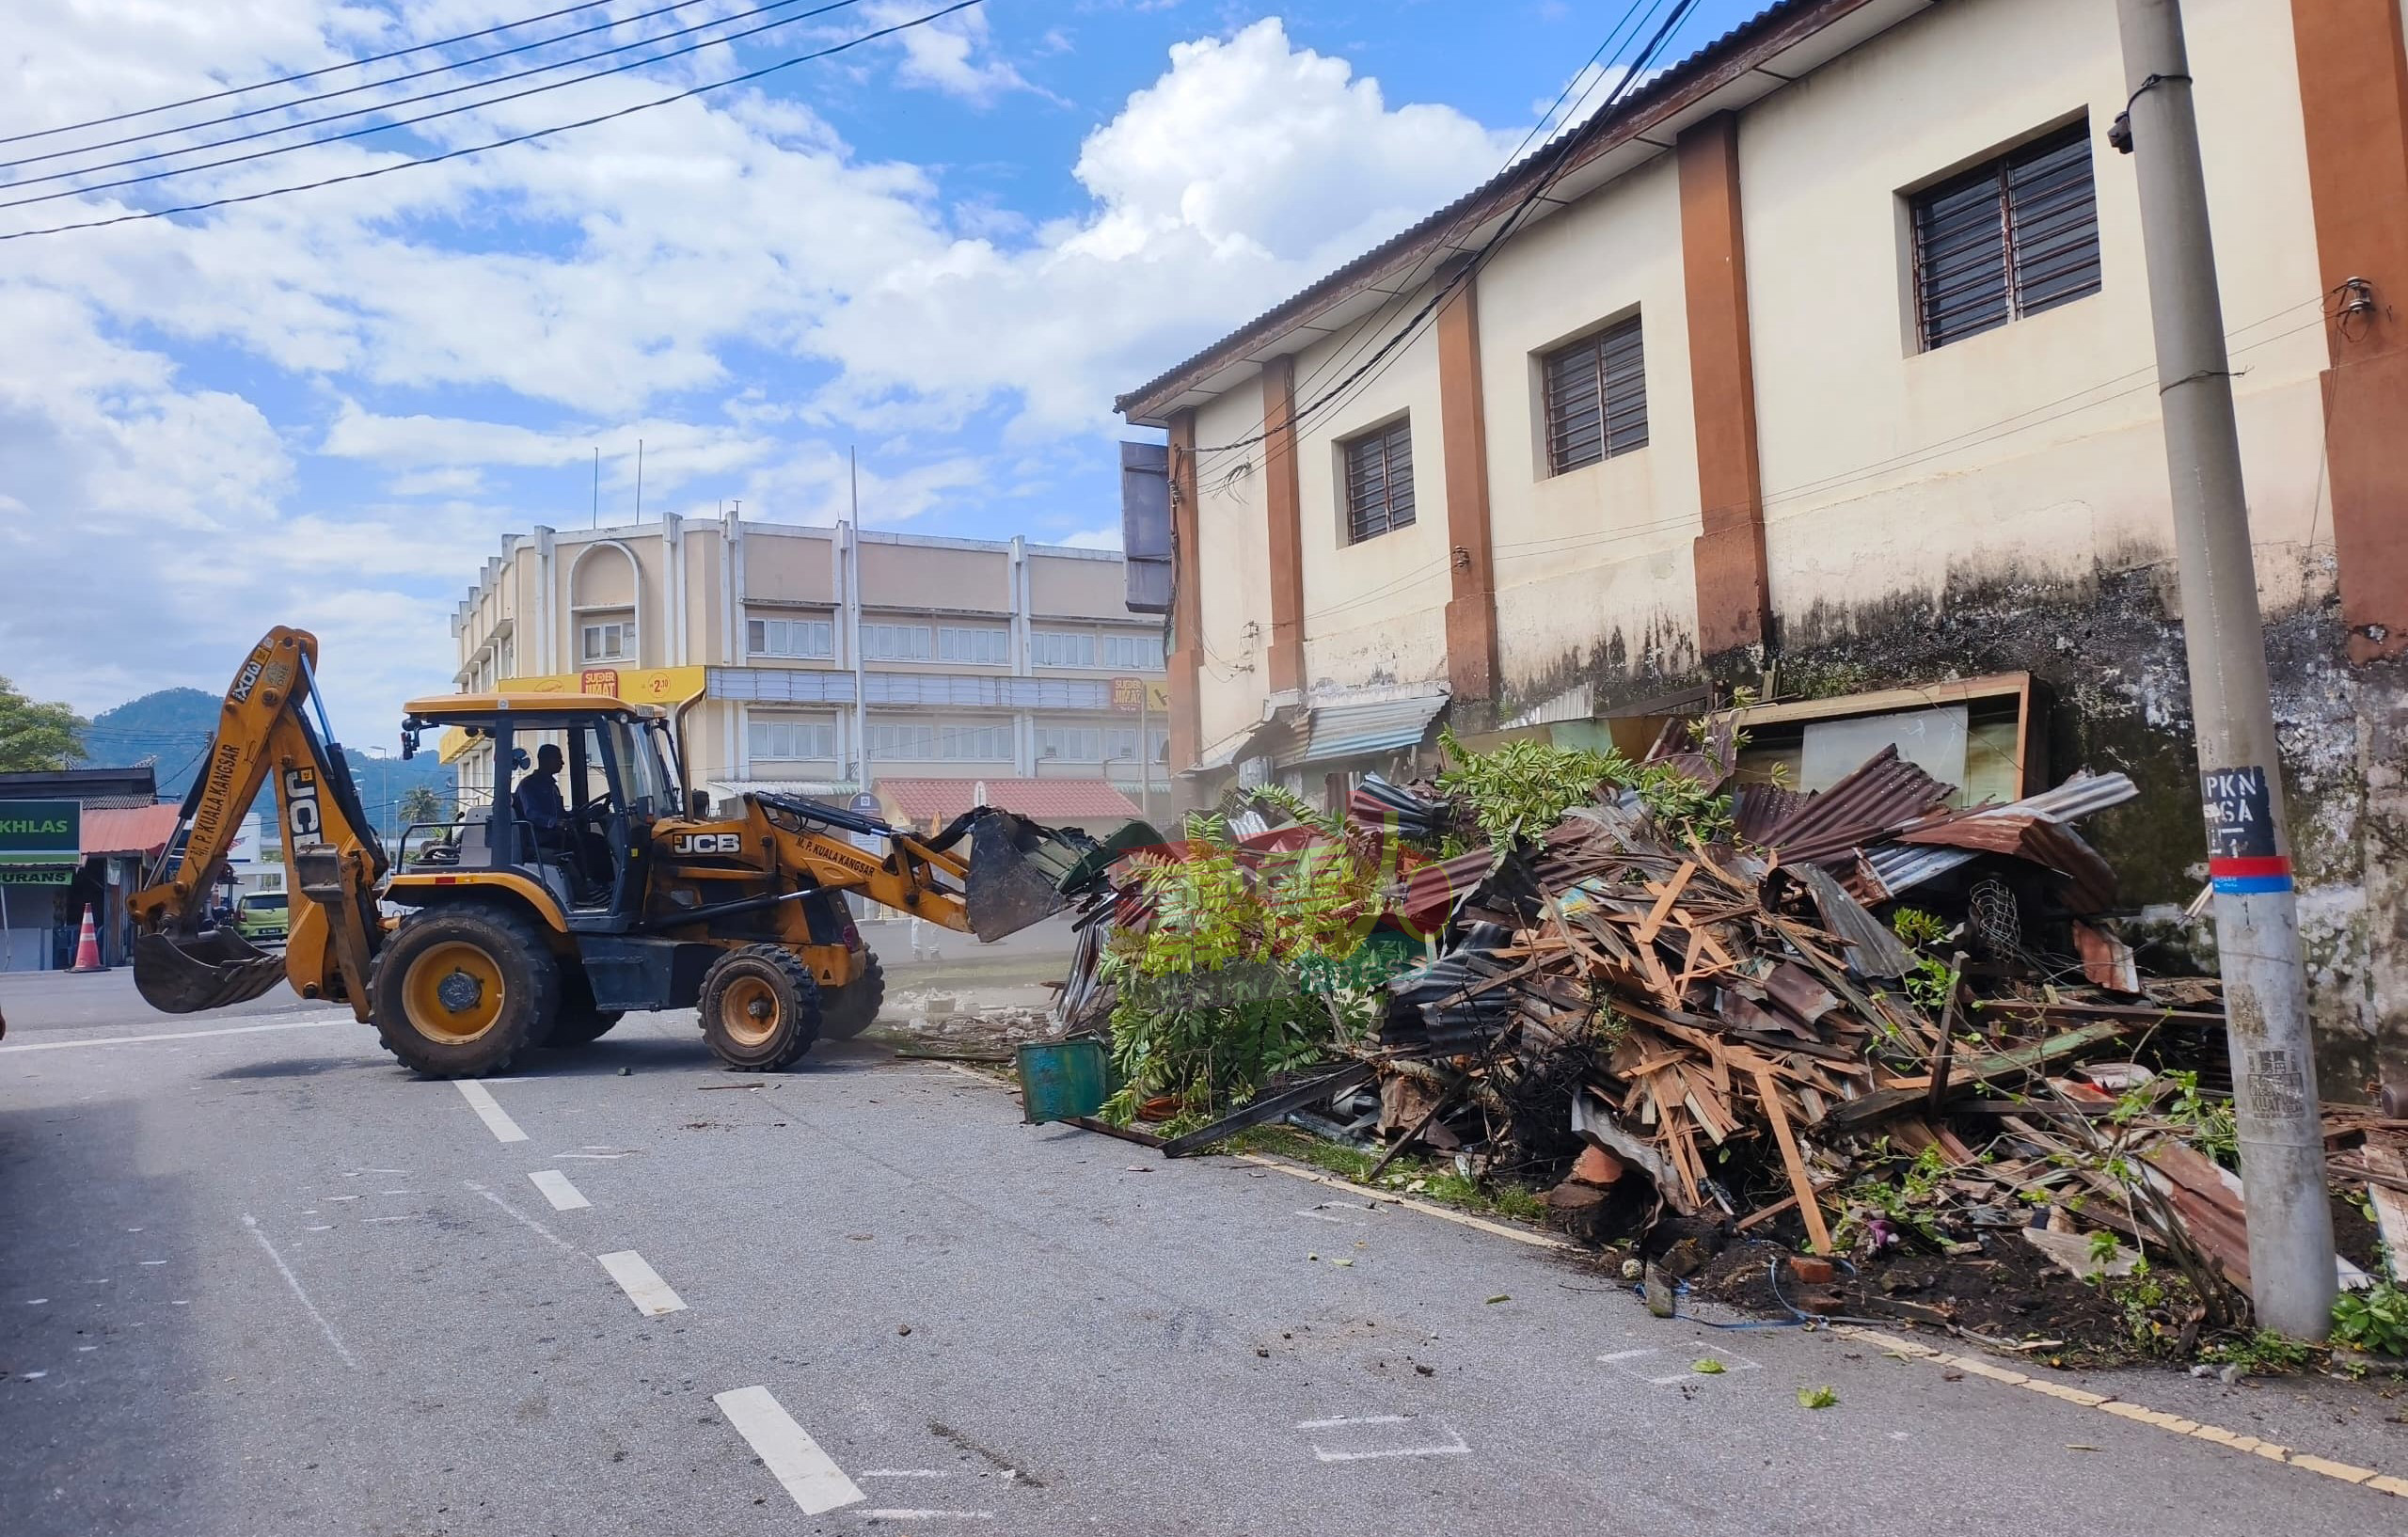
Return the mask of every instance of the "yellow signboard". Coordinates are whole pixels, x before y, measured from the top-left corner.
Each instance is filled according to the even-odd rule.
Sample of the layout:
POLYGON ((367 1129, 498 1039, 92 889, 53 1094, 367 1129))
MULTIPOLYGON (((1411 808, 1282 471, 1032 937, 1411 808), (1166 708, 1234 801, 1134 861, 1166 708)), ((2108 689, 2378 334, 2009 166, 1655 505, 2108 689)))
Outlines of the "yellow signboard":
POLYGON ((1137 713, 1141 710, 1166 714, 1169 708, 1169 695, 1166 683, 1133 677, 1117 677, 1112 680, 1111 707, 1117 712, 1137 713))
MULTIPOLYGON (((707 686, 707 669, 702 665, 667 668, 590 668, 578 673, 507 678, 499 681, 495 691, 506 694, 593 694, 673 708, 702 696, 707 686)), ((437 755, 440 762, 450 764, 467 751, 472 741, 461 728, 450 727, 438 740, 437 755)))

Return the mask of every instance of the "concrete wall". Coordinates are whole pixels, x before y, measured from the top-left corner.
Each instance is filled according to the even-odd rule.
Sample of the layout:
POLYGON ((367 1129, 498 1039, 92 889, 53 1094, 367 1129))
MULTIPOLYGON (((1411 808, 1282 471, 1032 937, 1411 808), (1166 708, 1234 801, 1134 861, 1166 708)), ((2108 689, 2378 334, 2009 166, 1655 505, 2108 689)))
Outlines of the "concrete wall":
POLYGON ((1696 665, 1696 605, 1688 551, 1699 530, 1698 482, 1682 269, 1678 184, 1671 156, 1663 155, 1526 233, 1502 250, 1481 276, 1477 293, 1497 571, 1498 640, 1509 706, 1542 700, 1573 681, 1602 675, 1645 683, 1696 665), (1548 473, 1539 357, 1548 350, 1633 312, 1640 318, 1649 408, 1649 445, 1560 476, 1548 473))
POLYGON ((1256 436, 1261 420, 1259 388, 1249 384, 1204 405, 1197 414, 1197 576, 1201 599, 1199 632, 1205 648, 1198 680, 1201 751, 1259 721, 1267 687, 1265 665, 1270 629, 1269 568, 1261 445, 1218 452, 1209 451, 1256 436))
POLYGON ((1120 562, 1038 555, 1032 550, 1027 562, 1031 610, 1037 616, 1076 616, 1126 622, 1137 619, 1126 607, 1126 578, 1120 562))
POLYGON ((832 531, 820 530, 789 531, 756 525, 746 529, 744 543, 744 597, 758 596, 794 601, 832 602, 836 599, 832 531))

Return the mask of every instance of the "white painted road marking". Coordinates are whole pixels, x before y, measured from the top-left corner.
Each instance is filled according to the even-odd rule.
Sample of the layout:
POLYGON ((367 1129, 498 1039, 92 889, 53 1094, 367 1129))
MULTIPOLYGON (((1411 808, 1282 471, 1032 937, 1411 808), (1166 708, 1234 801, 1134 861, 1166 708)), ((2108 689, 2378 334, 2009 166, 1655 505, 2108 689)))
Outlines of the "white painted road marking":
POLYGON ((499 1141, 506 1143, 529 1140, 528 1136, 500 1106, 483 1084, 470 1080, 452 1080, 455 1086, 499 1141))
POLYGON ((1689 1364, 1665 1373, 1652 1369, 1662 1366, 1662 1356, 1680 1354, 1652 1347, 1622 1350, 1601 1354, 1594 1359, 1612 1366, 1618 1371, 1657 1386, 1694 1383, 1700 1376, 1714 1374, 1696 1372, 1693 1362, 1710 1357, 1719 1362, 1725 1373, 1762 1371, 1762 1363, 1737 1355, 1722 1347, 1700 1341, 1687 1347, 1689 1364), (1635 1364, 1651 1355, 1659 1358, 1643 1366, 1635 1364))
POLYGON ((1343 1417, 1299 1422, 1297 1429, 1320 1431, 1339 1430, 1350 1434, 1337 1439, 1354 1443, 1327 1449, 1316 1438, 1309 1443, 1317 1461, 1327 1464, 1394 1458, 1467 1455, 1472 1450, 1452 1426, 1442 1420, 1434 1421, 1450 1438, 1444 1443, 1379 1444, 1383 1439, 1397 1433, 1375 1428, 1414 1425, 1417 1417, 1399 1415, 1343 1417))
MULTIPOLYGON (((473 1181, 462 1181, 466 1187, 478 1194, 517 1222, 534 1231, 555 1246, 566 1252, 577 1252, 575 1247, 537 1221, 524 1214, 494 1192, 473 1181)), ((670 1293, 671 1299, 674 1303, 673 1293, 670 1293)))
MULTIPOLYGON (((814 1515, 864 1500, 866 1496, 786 1412, 764 1385, 717 1393, 713 1401, 804 1513, 814 1515)), ((602 1257, 607 1266, 612 1259, 631 1259, 649 1275, 649 1268, 632 1254, 602 1257)))
POLYGON ((872 1520, 992 1520, 993 1513, 986 1511, 955 1511, 922 1509, 870 1509, 856 1513, 872 1520))
POLYGON ((630 1250, 596 1256, 598 1261, 646 1316, 656 1316, 685 1309, 686 1305, 640 1254, 630 1250))
MULTIPOLYGON (((321 1330, 340 1358, 354 1370, 359 1370, 358 1364, 331 1325, 311 1302, 295 1276, 268 1239, 252 1215, 246 1212, 243 1216, 244 1224, 269 1257, 298 1301, 321 1330)), ((181 1299, 171 1305, 183 1306, 185 1301, 181 1299)))
POLYGON ((55 1041, 41 1041, 0 1046, 0 1054, 159 1042, 232 1035, 327 1027, 338 1024, 354 1022, 348 1014, 334 1018, 221 1028, 217 1029, 55 1041))
POLYGON ((590 1208, 591 1202, 580 1193, 564 1173, 556 1169, 532 1171, 529 1177, 556 1211, 566 1211, 590 1208))

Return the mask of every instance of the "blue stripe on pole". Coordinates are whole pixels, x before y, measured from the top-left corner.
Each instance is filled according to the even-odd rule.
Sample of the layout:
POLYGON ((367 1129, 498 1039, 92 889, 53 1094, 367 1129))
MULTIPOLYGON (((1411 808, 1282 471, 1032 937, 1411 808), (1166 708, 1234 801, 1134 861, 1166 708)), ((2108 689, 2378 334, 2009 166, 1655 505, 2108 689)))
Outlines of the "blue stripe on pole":
POLYGON ((2212 879, 2213 890, 2222 894, 2246 895, 2288 892, 2293 890, 2293 879, 2286 874, 2270 876, 2219 877, 2212 879))

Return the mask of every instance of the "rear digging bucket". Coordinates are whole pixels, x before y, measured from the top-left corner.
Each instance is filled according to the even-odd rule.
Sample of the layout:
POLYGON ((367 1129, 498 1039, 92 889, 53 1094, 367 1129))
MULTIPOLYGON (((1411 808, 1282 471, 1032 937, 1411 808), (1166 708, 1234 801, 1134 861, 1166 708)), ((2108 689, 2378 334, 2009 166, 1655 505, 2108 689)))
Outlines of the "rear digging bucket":
POLYGON ((1067 906, 1061 881, 1094 844, 1092 837, 1074 830, 1049 829, 1014 814, 990 809, 981 811, 974 821, 964 902, 972 932, 981 941, 994 941, 1046 918, 1067 906))
POLYGON ((177 1015, 238 1004, 265 994, 288 977, 284 959, 259 951, 231 929, 221 928, 181 941, 160 933, 139 933, 134 941, 133 959, 135 986, 140 995, 157 1010, 177 1015))

